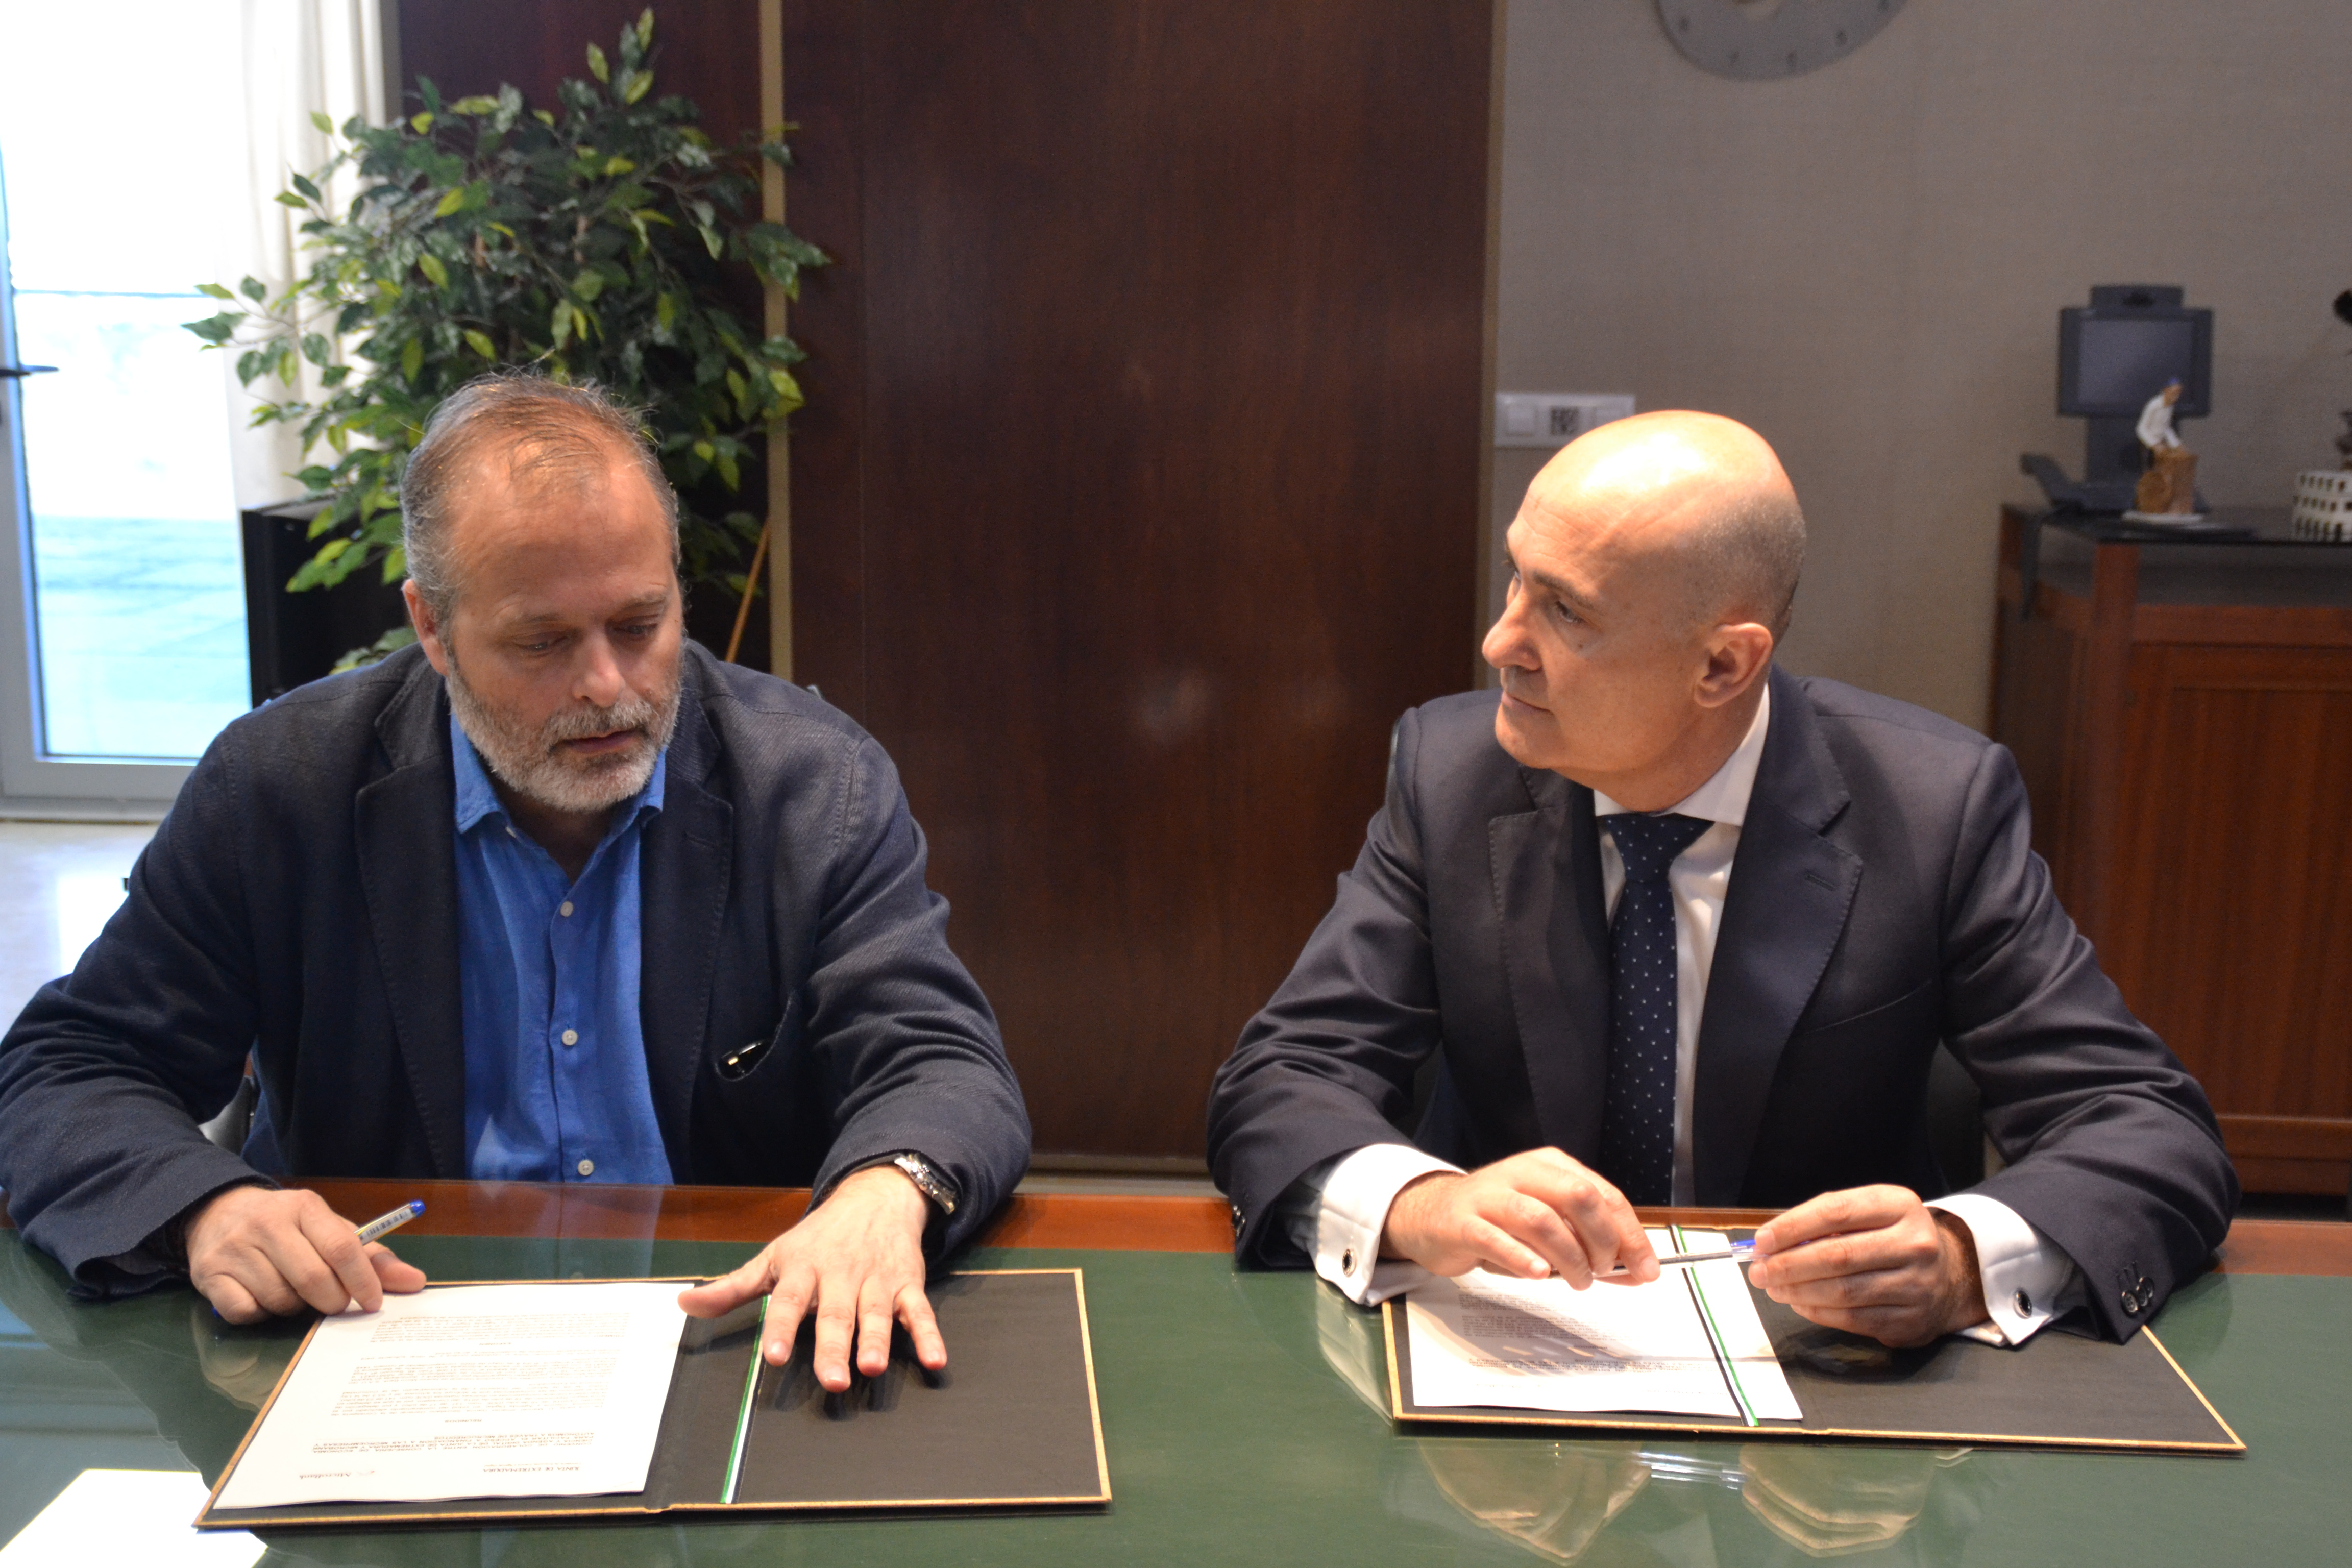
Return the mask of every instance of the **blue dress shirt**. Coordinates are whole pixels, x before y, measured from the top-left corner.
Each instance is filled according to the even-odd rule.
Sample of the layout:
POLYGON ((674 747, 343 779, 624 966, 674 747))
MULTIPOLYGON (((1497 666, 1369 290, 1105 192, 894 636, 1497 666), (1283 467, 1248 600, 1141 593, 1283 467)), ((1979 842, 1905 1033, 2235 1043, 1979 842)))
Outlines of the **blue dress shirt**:
POLYGON ((667 756, 658 757, 645 789, 620 807, 577 881, 570 885, 548 852, 513 826, 476 751, 453 716, 450 724, 456 778, 457 870, 468 1176, 478 1179, 668 1184, 671 1173, 651 1098, 640 1016, 642 826, 663 805, 667 756))

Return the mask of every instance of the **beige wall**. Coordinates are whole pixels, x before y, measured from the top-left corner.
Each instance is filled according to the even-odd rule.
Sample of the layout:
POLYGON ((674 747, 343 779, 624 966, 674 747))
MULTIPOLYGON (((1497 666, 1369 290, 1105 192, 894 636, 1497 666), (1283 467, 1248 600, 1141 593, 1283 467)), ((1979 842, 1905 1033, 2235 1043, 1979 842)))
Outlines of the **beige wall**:
MULTIPOLYGON (((1661 32, 1654 0, 1509 0, 1502 154, 1496 371, 1501 390, 1633 391, 1643 409, 1696 406, 1750 422, 1783 454, 1811 522, 1811 554, 1786 662, 1984 722, 1998 503, 2036 494, 2015 467, 2021 449, 2049 450, 2079 470, 2082 426, 2053 415, 2055 312, 2096 282, 2176 282, 2217 313, 2214 416, 2182 425, 2210 500, 2284 505, 2297 468, 2335 465, 2336 409, 2352 406, 2352 330, 2333 321, 2327 301, 2352 282, 2352 5, 2344 0, 1913 0, 1876 39, 1843 62, 1785 82, 1735 83, 1687 66, 1661 32)), ((1492 499, 1500 528, 1544 454, 1497 450, 1492 499)))

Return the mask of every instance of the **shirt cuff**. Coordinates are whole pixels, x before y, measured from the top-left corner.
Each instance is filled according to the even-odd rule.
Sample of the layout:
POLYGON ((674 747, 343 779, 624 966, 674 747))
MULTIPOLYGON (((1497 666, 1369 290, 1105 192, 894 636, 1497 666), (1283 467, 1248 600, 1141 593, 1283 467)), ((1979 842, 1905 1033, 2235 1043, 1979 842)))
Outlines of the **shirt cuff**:
POLYGON ((1296 1198, 1283 1205, 1292 1222, 1293 1238, 1311 1256, 1316 1272, 1360 1305, 1373 1306, 1431 1278, 1426 1270, 1407 1261, 1379 1259, 1380 1241, 1390 1207, 1403 1186, 1430 1173, 1459 1173, 1459 1167, 1404 1144, 1370 1144, 1308 1173, 1294 1188, 1296 1198))
POLYGON ((1975 1248, 1989 1321, 1960 1330, 1962 1334, 1991 1345, 2019 1346, 2051 1321, 2082 1302, 2082 1281, 2078 1267, 2053 1241, 2005 1204, 1981 1194, 1962 1193, 1930 1201, 1927 1206, 1950 1214, 1969 1228, 1975 1248))

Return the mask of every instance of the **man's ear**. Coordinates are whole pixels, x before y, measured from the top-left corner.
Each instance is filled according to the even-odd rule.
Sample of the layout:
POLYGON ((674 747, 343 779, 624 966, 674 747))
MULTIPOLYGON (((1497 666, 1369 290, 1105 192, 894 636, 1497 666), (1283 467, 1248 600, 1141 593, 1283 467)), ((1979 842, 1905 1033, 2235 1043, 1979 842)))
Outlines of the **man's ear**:
POLYGON ((404 599, 420 646, 436 672, 446 675, 449 668, 449 658, 444 640, 442 625, 414 580, 410 579, 403 584, 404 599))
POLYGON ((1696 699, 1701 707, 1718 708, 1735 700, 1764 675, 1775 645, 1772 632, 1759 623, 1745 622, 1717 626, 1706 641, 1706 660, 1697 687, 1696 699))

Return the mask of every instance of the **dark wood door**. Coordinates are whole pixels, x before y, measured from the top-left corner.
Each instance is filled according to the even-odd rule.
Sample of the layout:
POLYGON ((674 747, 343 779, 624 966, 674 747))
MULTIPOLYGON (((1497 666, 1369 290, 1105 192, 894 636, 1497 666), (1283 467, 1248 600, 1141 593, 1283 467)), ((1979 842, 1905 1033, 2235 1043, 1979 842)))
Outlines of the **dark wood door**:
POLYGON ((998 1008, 1045 1152, 1199 1158, 1207 1079, 1319 919, 1381 797, 1389 730, 1401 710, 1473 679, 1486 264, 1491 15, 1487 0, 1050 0, 1030 3, 785 0, 786 112, 797 124, 791 223, 837 259, 810 281, 793 316, 812 399, 792 438, 795 674, 862 721, 895 757, 932 847, 931 879, 954 903, 950 937, 998 1008))

